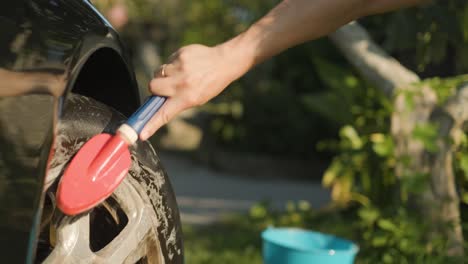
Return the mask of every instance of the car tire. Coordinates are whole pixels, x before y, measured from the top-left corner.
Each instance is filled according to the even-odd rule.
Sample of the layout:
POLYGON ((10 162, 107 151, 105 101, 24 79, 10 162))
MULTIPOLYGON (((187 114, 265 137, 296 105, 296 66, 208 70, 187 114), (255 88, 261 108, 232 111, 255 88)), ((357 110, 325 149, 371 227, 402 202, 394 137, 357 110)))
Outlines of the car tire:
POLYGON ((45 191, 40 233, 37 245, 36 263, 161 263, 183 263, 182 235, 178 209, 172 187, 156 153, 148 141, 136 143, 131 149, 132 165, 127 176, 112 195, 100 205, 89 211, 76 216, 65 216, 55 205, 55 194, 60 177, 69 161, 84 143, 93 136, 103 132, 112 133, 126 118, 115 110, 90 98, 71 93, 66 100, 57 126, 53 149, 45 182, 45 191))

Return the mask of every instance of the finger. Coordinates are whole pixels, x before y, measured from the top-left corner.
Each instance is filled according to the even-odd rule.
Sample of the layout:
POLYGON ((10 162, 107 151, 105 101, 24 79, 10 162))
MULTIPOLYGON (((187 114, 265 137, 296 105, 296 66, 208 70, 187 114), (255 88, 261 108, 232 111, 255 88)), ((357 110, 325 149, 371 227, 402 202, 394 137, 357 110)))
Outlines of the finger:
POLYGON ((175 65, 171 64, 163 64, 156 70, 155 71, 153 75, 155 78, 160 77, 167 77, 172 76, 177 72, 177 68, 175 65))
POLYGON ((148 87, 151 93, 156 95, 168 97, 171 97, 175 95, 177 90, 178 84, 180 80, 179 76, 175 76, 173 77, 159 78, 155 78, 151 80, 148 87))
POLYGON ((180 53, 180 50, 179 50, 175 52, 170 55, 168 59, 168 62, 174 62, 178 57, 180 53))
POLYGON ((160 109, 150 120, 145 126, 140 134, 140 139, 144 141, 154 134, 158 129, 169 122, 175 115, 184 110, 184 105, 182 101, 177 98, 169 98, 160 109))

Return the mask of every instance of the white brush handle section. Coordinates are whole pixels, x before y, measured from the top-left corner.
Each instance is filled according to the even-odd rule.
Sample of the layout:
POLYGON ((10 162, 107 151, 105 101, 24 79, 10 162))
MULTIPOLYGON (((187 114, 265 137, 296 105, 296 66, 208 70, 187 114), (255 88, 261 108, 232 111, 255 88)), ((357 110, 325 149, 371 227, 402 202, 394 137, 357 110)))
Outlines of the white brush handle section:
POLYGON ((133 145, 138 139, 138 135, 136 131, 130 126, 126 124, 122 124, 118 129, 117 132, 129 145, 133 145))

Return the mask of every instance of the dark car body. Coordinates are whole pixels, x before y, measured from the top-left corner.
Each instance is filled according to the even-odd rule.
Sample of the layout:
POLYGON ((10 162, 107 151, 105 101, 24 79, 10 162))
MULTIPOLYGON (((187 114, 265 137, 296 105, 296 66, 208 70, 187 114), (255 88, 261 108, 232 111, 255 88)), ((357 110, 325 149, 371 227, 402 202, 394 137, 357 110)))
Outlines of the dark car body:
MULTIPOLYGON (((90 97, 116 109, 127 116, 139 106, 139 95, 133 71, 118 35, 87 0, 15 0, 0 2, 0 207, 0 246, 2 263, 17 263, 32 262, 41 216, 41 207, 44 197, 44 180, 54 141, 55 129, 60 120, 61 113, 68 94, 72 92, 90 97)), ((168 202, 176 204, 170 196, 168 202)))

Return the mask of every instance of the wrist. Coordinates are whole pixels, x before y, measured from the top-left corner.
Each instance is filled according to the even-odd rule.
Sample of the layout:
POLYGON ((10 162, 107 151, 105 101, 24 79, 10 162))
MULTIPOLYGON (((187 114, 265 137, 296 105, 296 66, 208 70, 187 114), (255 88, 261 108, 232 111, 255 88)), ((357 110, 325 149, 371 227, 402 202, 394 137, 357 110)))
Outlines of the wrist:
POLYGON ((215 47, 220 51, 221 55, 225 60, 229 69, 233 75, 233 80, 238 79, 253 67, 256 63, 255 50, 251 44, 246 40, 244 33, 237 36, 215 47))

